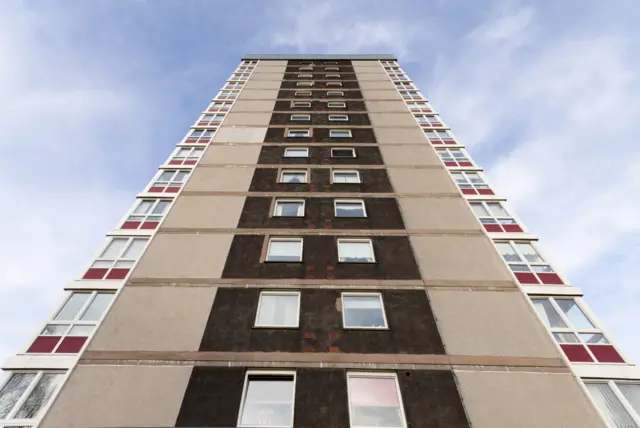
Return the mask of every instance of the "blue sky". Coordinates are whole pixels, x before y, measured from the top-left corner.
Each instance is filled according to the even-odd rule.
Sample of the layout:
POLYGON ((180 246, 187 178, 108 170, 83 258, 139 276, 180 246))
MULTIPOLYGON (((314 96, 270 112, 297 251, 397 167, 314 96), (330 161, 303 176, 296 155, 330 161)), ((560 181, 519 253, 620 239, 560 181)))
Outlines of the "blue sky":
POLYGON ((28 344, 62 296, 62 287, 83 272, 107 231, 113 229, 146 184, 245 53, 397 53, 403 66, 485 171, 492 186, 509 198, 511 210, 541 239, 541 249, 559 271, 586 292, 586 300, 631 359, 639 361, 640 290, 637 271, 639 263, 640 172, 640 31, 637 26, 640 4, 636 1, 476 1, 451 0, 377 1, 165 1, 161 0, 23 1, 0 1, 0 173, 5 203, 0 209, 0 359, 15 353, 28 344))

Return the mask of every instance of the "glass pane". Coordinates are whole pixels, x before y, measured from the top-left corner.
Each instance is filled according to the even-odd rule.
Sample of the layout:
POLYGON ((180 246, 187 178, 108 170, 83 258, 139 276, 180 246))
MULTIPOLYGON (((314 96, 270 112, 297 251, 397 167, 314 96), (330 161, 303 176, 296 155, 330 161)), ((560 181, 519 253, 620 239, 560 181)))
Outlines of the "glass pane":
POLYGON ((74 292, 69 298, 66 302, 62 308, 54 318, 56 320, 71 320, 75 319, 79 312, 91 295, 90 293, 76 293, 74 292))
POLYGON ((631 406, 636 412, 636 413, 640 415, 640 384, 622 383, 618 383, 616 384, 631 406))
POLYGON ((264 379, 252 381, 250 377, 246 393, 240 421, 240 425, 249 426, 292 426, 294 389, 294 384, 293 380, 269 380, 265 375, 264 379))
POLYGON ((479 217, 488 216, 490 215, 489 212, 482 203, 470 203, 471 207, 475 215, 479 217))
POLYGON ((338 243, 339 262, 373 262, 373 257, 371 245, 369 242, 355 242, 343 241, 338 243))
POLYGON ((529 272, 531 271, 529 267, 527 265, 515 264, 509 264, 510 267, 513 272, 529 272))
POLYGON ((504 242, 499 242, 495 244, 497 248, 501 254, 507 262, 518 262, 522 261, 519 255, 515 251, 510 243, 504 242))
POLYGON ((365 215, 364 209, 362 203, 346 203, 340 202, 336 204, 336 216, 341 217, 364 217, 365 215))
POLYGON ((588 344, 607 344, 609 343, 603 334, 599 333, 581 333, 580 336, 583 342, 587 343, 588 344))
POLYGON ((163 214, 166 210, 168 207, 170 203, 170 201, 159 201, 152 211, 152 214, 163 214))
POLYGON ((113 298, 113 293, 98 293, 92 301, 89 306, 80 319, 84 321, 95 321, 99 320, 104 313, 107 307, 110 303, 113 298))
POLYGON ((354 152, 350 149, 333 149, 332 152, 332 156, 335 157, 345 157, 349 158, 354 157, 354 152))
POLYGON ((296 158, 303 157, 301 158, 307 157, 307 151, 305 150, 299 150, 287 149, 286 152, 286 157, 298 157, 296 158))
POLYGON ((553 333, 554 338, 560 343, 564 343, 575 344, 579 343, 579 342, 576 336, 572 333, 553 333))
POLYGON ((595 328, 595 326, 591 323, 583 312, 577 304, 573 299, 556 299, 556 302, 561 309, 565 314, 573 326, 577 328, 595 328))
POLYGON ((128 239, 126 238, 114 238, 107 246, 104 250, 100 256, 100 258, 109 259, 113 259, 118 257, 121 253, 127 243, 128 239))
POLYGON ((165 171, 158 177, 157 181, 168 181, 172 178, 175 173, 175 171, 165 171))
POLYGON ((467 183, 467 181, 464 175, 460 173, 451 173, 452 177, 455 181, 456 183, 461 184, 467 183))
POLYGON ((531 244, 527 243, 517 243, 515 244, 520 252, 525 258, 528 262, 535 263, 544 263, 544 261, 539 255, 535 249, 531 244))
POLYGON ((178 157, 184 157, 188 156, 191 150, 192 149, 181 148, 176 155, 178 157))
POLYGON ((534 307, 540 316, 543 320, 547 327, 560 328, 566 328, 567 326, 565 322, 562 319, 560 315, 553 306, 551 302, 547 298, 543 299, 531 299, 534 307))
POLYGON ((303 208, 304 204, 301 202, 278 202, 276 206, 275 215, 277 216, 281 216, 294 217, 303 216, 303 208))
POLYGON ((14 373, 4 385, 0 391, 0 419, 4 419, 19 400, 31 382, 35 378, 35 374, 14 373))
POLYGON ((466 175, 468 180, 472 183, 477 184, 475 183, 480 183, 480 184, 484 183, 481 177, 476 173, 467 173, 466 175))
POLYGON ((272 240, 270 242, 269 249, 268 260, 273 261, 294 261, 296 262, 301 260, 302 241, 284 241, 272 240))
POLYGON ((401 427, 404 425, 396 386, 394 378, 379 378, 349 377, 349 394, 351 409, 351 427, 401 427))
POLYGON ((133 239, 131 243, 125 251, 121 258, 130 259, 138 259, 146 244, 149 239, 143 238, 145 239, 141 239, 135 238, 137 239, 133 239))
POLYGON ((144 214, 148 213, 154 202, 154 201, 147 200, 143 200, 139 204, 134 211, 134 214, 144 214))
POLYGON ((42 336, 61 336, 65 334, 69 328, 69 325, 63 324, 47 324, 41 333, 42 336))
POLYGON ((304 183, 305 181, 306 174, 304 173, 290 172, 283 172, 281 177, 282 179, 281 181, 285 183, 304 183))
POLYGON ((351 296, 347 295, 343 297, 344 323, 346 327, 385 327, 385 323, 383 314, 383 310, 381 306, 381 300, 379 296, 351 296))
POLYGON ((171 181, 178 182, 184 182, 188 175, 188 172, 184 171, 179 171, 175 176, 173 180, 171 181))
POLYGON ((610 427, 619 428, 638 428, 638 425, 635 423, 613 391, 607 384, 601 383, 585 383, 586 386, 593 399, 604 416, 605 419, 610 427))
POLYGON ((262 294, 260 298, 260 304, 257 317, 256 325, 263 326, 296 326, 298 323, 298 295, 270 294, 262 294))
POLYGON ((358 174, 354 172, 337 172, 335 173, 334 174, 334 182, 337 183, 359 183, 358 174))
POLYGON ((86 325, 77 325, 72 327, 68 334, 68 336, 79 336, 86 337, 90 335, 93 330, 94 326, 86 325))
POLYGON ((493 214, 494 216, 501 217, 507 217, 509 216, 508 212, 504 209, 500 203, 487 203, 487 205, 493 214))
POLYGON ((34 389, 32 390, 27 399, 15 416, 16 419, 21 418, 32 418, 36 416, 42 408, 46 406, 51 397, 56 390, 62 379, 62 374, 45 373, 40 379, 34 389))
POLYGON ((554 272, 552 268, 548 265, 533 265, 532 267, 534 272, 541 273, 552 273, 554 272))
POLYGON ((134 262, 132 261, 122 261, 122 260, 116 262, 113 267, 118 268, 132 268, 134 264, 134 262))

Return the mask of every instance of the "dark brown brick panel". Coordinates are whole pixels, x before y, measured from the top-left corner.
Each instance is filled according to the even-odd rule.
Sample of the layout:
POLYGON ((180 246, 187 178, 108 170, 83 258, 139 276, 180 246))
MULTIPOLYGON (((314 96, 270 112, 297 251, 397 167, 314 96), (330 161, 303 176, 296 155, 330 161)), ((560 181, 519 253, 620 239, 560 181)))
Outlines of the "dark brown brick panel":
MULTIPOLYGON (((364 99, 360 90, 344 90, 344 96, 327 96, 327 89, 317 90, 311 89, 312 94, 311 99, 320 99, 340 101, 342 99, 353 99, 357 100, 364 99)), ((296 90, 281 89, 278 93, 277 98, 282 99, 308 99, 308 96, 295 96, 296 90)), ((305 91, 310 90, 309 88, 301 88, 297 91, 305 91)), ((340 91, 341 89, 337 88, 332 90, 340 91)))
MULTIPOLYGON (((313 66, 314 70, 313 72, 317 73, 324 72, 324 67, 339 67, 339 73, 355 73, 354 67, 352 65, 338 64, 340 65, 332 64, 320 64, 313 66)), ((285 70, 285 73, 308 73, 309 71, 304 70, 300 71, 300 67, 301 68, 309 65, 307 64, 303 65, 288 65, 285 70)), ((328 71, 331 72, 336 72, 334 71, 328 71)))
POLYGON ((361 218, 335 217, 334 198, 307 198, 305 202, 305 217, 271 217, 275 198, 265 197, 247 197, 238 224, 238 228, 270 228, 293 229, 306 229, 310 228, 321 229, 325 228, 338 229, 404 229, 404 223, 397 202, 395 198, 363 198, 367 217, 361 218))
POLYGON ((299 328, 281 329, 254 328, 260 289, 218 289, 199 351, 260 352, 329 352, 333 348, 345 353, 410 354, 445 354, 444 349, 425 291, 381 291, 389 330, 369 330, 343 329, 342 313, 338 309, 341 290, 315 289, 301 289, 299 328))
MULTIPOLYGON (((289 60, 286 66, 302 66, 311 64, 315 65, 338 66, 352 66, 351 60, 289 60)), ((266 61, 261 64, 266 64, 266 61)))
POLYGON ((318 90, 320 89, 333 90, 359 89, 358 82, 353 80, 347 80, 343 78, 326 79, 323 75, 322 80, 306 79, 287 80, 283 80, 281 85, 281 89, 296 90, 301 90, 310 89, 307 87, 301 87, 297 86, 297 81, 314 81, 313 89, 318 90), (327 81, 341 82, 343 86, 335 86, 327 85, 327 81))
POLYGON ((352 126, 371 126, 367 113, 358 113, 348 114, 349 120, 346 122, 340 121, 341 122, 329 121, 329 114, 345 114, 344 112, 328 113, 310 113, 310 121, 306 122, 296 121, 291 121, 291 114, 306 114, 302 112, 293 112, 291 113, 275 113, 271 116, 270 125, 283 125, 292 126, 317 125, 343 127, 352 126))
POLYGON ((306 279, 354 279, 405 280, 421 279, 420 273, 408 237, 402 236, 380 236, 371 238, 377 263, 338 263, 336 236, 304 236, 303 262, 261 262, 261 256, 267 243, 265 235, 236 235, 233 239, 221 278, 306 279))
MULTIPOLYGON (((379 148, 375 146, 363 146, 355 147, 356 154, 356 158, 331 158, 331 147, 306 146, 302 143, 300 147, 309 147, 309 157, 305 158, 285 158, 284 155, 285 146, 262 146, 258 160, 258 164, 308 165, 383 165, 383 160, 379 148)), ((349 145, 340 144, 335 147, 349 147, 349 145)))
MULTIPOLYGON (((359 111, 364 112, 366 111, 366 107, 364 101, 342 101, 346 104, 346 108, 328 108, 327 102, 331 100, 326 100, 324 101, 311 101, 311 108, 295 108, 291 106, 291 101, 276 101, 274 111, 289 111, 295 113, 295 112, 316 111, 329 111, 339 113, 359 111)), ((302 101, 302 97, 300 97, 302 101)))
POLYGON ((310 183, 277 183, 278 170, 274 168, 256 168, 248 191, 263 192, 338 192, 375 193, 387 193, 393 191, 387 172, 383 169, 358 169, 361 181, 361 183, 330 183, 331 171, 329 168, 314 168, 310 169, 310 183))
POLYGON ((316 80, 320 81, 327 80, 353 81, 357 81, 357 77, 352 67, 350 71, 345 67, 339 67, 339 71, 332 70, 326 71, 324 70, 324 66, 319 67, 314 67, 314 71, 310 72, 305 70, 285 71, 283 78, 286 81, 293 81, 302 80, 297 76, 300 74, 311 74, 312 76, 311 80, 316 80), (327 74, 340 74, 340 79, 326 77, 327 74))
POLYGON ((274 127, 269 127, 264 138, 264 142, 271 143, 278 143, 282 142, 289 143, 314 142, 349 144, 366 143, 377 143, 372 129, 368 128, 360 128, 352 129, 347 125, 337 125, 331 129, 351 129, 352 138, 329 138, 329 128, 314 128, 300 124, 295 124, 290 128, 312 128, 311 137, 301 138, 295 138, 285 137, 287 134, 287 128, 283 127, 278 128, 274 127))

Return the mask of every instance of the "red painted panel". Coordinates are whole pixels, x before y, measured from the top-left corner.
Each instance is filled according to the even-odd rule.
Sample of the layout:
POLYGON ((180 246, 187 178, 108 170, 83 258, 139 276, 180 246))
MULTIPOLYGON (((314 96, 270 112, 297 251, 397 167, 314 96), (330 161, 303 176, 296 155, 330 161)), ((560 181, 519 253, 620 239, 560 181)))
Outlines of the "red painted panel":
POLYGON ((476 191, 473 189, 461 189, 463 194, 474 195, 476 194, 476 191))
POLYGON ((107 279, 124 279, 128 273, 130 269, 128 268, 113 268, 109 273, 106 278, 107 279))
POLYGON ((588 345, 589 350, 593 353, 596 358, 598 362, 617 363, 623 363, 625 362, 613 346, 609 345, 588 345))
POLYGON ((537 274, 543 284, 564 284, 563 282, 557 274, 553 273, 539 273, 537 274))
POLYGON ((160 222, 143 222, 142 225, 141 229, 156 229, 159 223, 160 222))
POLYGON ((478 189, 478 193, 482 195, 494 195, 494 192, 490 189, 478 189))
POLYGON ((460 162, 459 165, 463 167, 469 167, 473 166, 473 163, 469 162, 460 162))
POLYGON ((165 188, 164 187, 160 187, 154 186, 156 187, 151 187, 149 190, 149 192, 154 192, 152 193, 159 192, 163 192, 165 188))
POLYGON ((204 126, 208 125, 209 122, 203 121, 202 122, 198 122, 198 126, 204 126))
POLYGON ((454 145, 456 144, 455 140, 444 140, 444 143, 447 144, 454 145))
POLYGON ((36 338, 36 339, 26 352, 29 353, 51 353, 59 341, 61 337, 59 336, 40 336, 36 338))
POLYGON ((514 274, 518 280, 521 284, 539 284, 538 280, 537 279, 533 273, 527 272, 514 272, 514 274))
POLYGON ((60 346, 56 349, 55 353, 78 353, 86 341, 87 337, 72 336, 68 336, 61 342, 60 346))
POLYGON ((483 224, 484 227, 487 232, 501 232, 503 231, 499 224, 483 224))
POLYGON ((447 166, 450 166, 455 167, 459 165, 455 162, 450 161, 446 161, 443 163, 447 166))
POLYGON ((515 224, 503 224, 502 226, 506 232, 523 232, 523 231, 519 225, 515 224))
POLYGON ((166 193, 175 193, 179 192, 180 188, 181 187, 169 187, 166 189, 166 193))
POLYGON ((184 165, 192 165, 196 164, 197 161, 195 160, 186 160, 185 162, 184 160, 184 165))
POLYGON ((561 347, 568 358, 572 362, 592 362, 593 360, 584 347, 584 346, 576 344, 560 344, 561 347))
POLYGON ((126 221, 122 224, 121 229, 137 229, 140 225, 141 222, 135 221, 126 221))
POLYGON ((181 165, 182 163, 182 161, 178 160, 172 160, 167 164, 172 165, 181 165))
POLYGON ((185 140, 185 144, 186 143, 190 144, 197 143, 199 138, 188 138, 185 140))
POLYGON ((85 274, 82 279, 86 279, 90 280, 95 279, 103 279, 106 274, 108 270, 107 268, 89 268, 85 274))

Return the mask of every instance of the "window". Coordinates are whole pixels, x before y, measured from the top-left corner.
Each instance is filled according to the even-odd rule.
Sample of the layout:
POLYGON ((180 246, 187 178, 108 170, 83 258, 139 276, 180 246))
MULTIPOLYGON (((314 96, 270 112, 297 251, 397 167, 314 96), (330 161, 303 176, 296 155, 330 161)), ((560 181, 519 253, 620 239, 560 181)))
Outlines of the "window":
POLYGON ((339 262, 350 263, 375 263, 374 251, 371 239, 337 239, 339 262))
POLYGON ((259 372, 247 371, 237 427, 293 427, 295 386, 295 372, 259 372))
POLYGON ((415 117, 419 124, 423 127, 442 127, 444 126, 442 122, 439 117, 440 116, 432 115, 415 115, 415 117))
POLYGON ((274 211, 273 215, 281 217, 304 217, 305 213, 305 203, 304 199, 276 199, 275 204, 274 211))
POLYGON ((296 292, 270 291, 263 291, 260 294, 255 323, 255 327, 298 327, 299 319, 300 293, 296 292))
POLYGON ((212 103, 211 103, 207 110, 207 112, 213 112, 211 113, 220 112, 224 112, 229 111, 233 103, 229 102, 214 102, 212 103))
POLYGON ((579 300, 571 297, 531 297, 534 306, 540 317, 553 336, 565 353, 570 361, 577 362, 624 363, 623 359, 611 343, 607 339, 601 329, 597 328, 594 322, 588 317, 579 300))
POLYGON ((449 131, 440 131, 425 130, 425 135, 429 140, 432 144, 436 145, 443 144, 448 144, 452 145, 457 144, 455 140, 449 131))
POLYGON ((331 97, 344 96, 344 92, 342 91, 327 91, 327 96, 331 97))
POLYGON ((400 91, 399 92, 403 99, 407 100, 412 100, 414 99, 419 100, 423 100, 423 98, 419 91, 400 91))
POLYGON ((349 119, 348 115, 329 115, 328 118, 329 121, 349 121, 349 119))
POLYGON ((52 371, 22 371, 18 372, 11 372, 0 389, 0 425, 8 427, 25 428, 35 425, 34 419, 38 419, 42 417, 53 396, 62 384, 64 373, 52 371))
POLYGON ((147 198, 138 200, 136 206, 119 229, 136 229, 151 230, 156 229, 162 219, 168 210, 171 203, 171 200, 155 199, 145 199, 147 198))
POLYGON ((257 61, 255 60, 243 60, 242 63, 242 65, 253 65, 257 64, 257 61))
POLYGON ((399 71, 399 68, 394 69, 396 70, 391 69, 387 69, 387 73, 390 78, 395 82, 396 81, 410 81, 410 80, 406 74, 405 74, 401 71, 399 71))
POLYGON ((256 67, 252 66, 240 66, 234 71, 239 72, 250 72, 256 67))
POLYGON ((196 130, 191 131, 191 133, 184 142, 186 144, 208 144, 213 136, 216 130, 200 130, 196 129, 196 130))
POLYGON ((327 104, 327 108, 332 109, 341 109, 346 108, 346 103, 342 102, 328 102, 327 104))
POLYGON ((325 67, 324 70, 327 71, 339 71, 339 68, 337 67, 325 67))
POLYGON ((305 67, 301 67, 300 66, 299 71, 313 71, 313 67, 309 66, 303 66, 305 67))
POLYGON ((308 96, 308 97, 312 96, 312 95, 311 91, 295 91, 294 94, 294 96, 308 96))
POLYGON ((297 77, 302 79, 311 78, 312 78, 312 74, 305 73, 303 74, 298 74, 297 77))
POLYGON ((413 83, 411 82, 405 81, 407 82, 395 82, 395 87, 400 90, 409 89, 415 89, 415 87, 413 83))
POLYGON ((307 148, 285 148, 284 153, 284 157, 287 158, 307 158, 309 153, 309 149, 307 148))
POLYGON ((360 179, 359 172, 354 170, 333 170, 333 178, 332 183, 361 183, 360 179))
POLYGON ((530 242, 510 241, 498 241, 495 244, 501 254, 518 280, 522 284, 563 284, 563 282, 548 263, 541 257, 535 248, 530 242))
POLYGON ((432 108, 429 103, 423 102, 407 102, 406 104, 412 112, 428 113, 432 113, 432 108))
POLYGON ((640 383, 620 380, 598 381, 585 380, 584 383, 590 395, 607 422, 607 425, 612 428, 636 428, 640 427, 640 383))
POLYGON ((348 372, 347 377, 347 383, 350 423, 351 428, 369 428, 374 427, 397 428, 406 428, 403 406, 395 373, 364 373, 348 372))
POLYGON ((523 231, 512 216, 507 212, 502 203, 498 202, 482 202, 479 201, 475 202, 470 202, 471 207, 475 215, 476 215, 487 232, 514 232, 518 233, 523 231))
POLYGON ((365 204, 363 200, 334 200, 335 216, 338 217, 367 217, 366 213, 365 204))
POLYGON ((352 134, 351 130, 339 129, 333 129, 329 130, 329 137, 332 138, 351 138, 352 134))
POLYGON ((293 121, 310 121, 310 115, 306 114, 294 114, 290 116, 290 120, 293 121))
POLYGON ((125 278, 135 263, 139 258, 148 241, 146 237, 117 237, 111 239, 104 249, 84 275, 82 279, 88 280, 111 279, 121 280, 125 278))
POLYGON ((189 171, 173 170, 161 170, 157 178, 152 183, 148 191, 151 193, 175 193, 179 191, 186 181, 189 175, 189 171))
POLYGON ((291 107, 294 108, 310 108, 311 106, 311 102, 301 101, 292 101, 291 103, 291 107))
POLYGON ((343 325, 346 328, 355 328, 374 329, 387 328, 387 324, 381 294, 377 293, 342 293, 342 303, 343 325))
POLYGON ((218 126, 224 119, 225 118, 225 114, 204 114, 199 120, 197 124, 199 126, 218 126))
POLYGON ((175 153, 168 163, 170 165, 192 165, 196 164, 204 152, 204 148, 198 147, 179 147, 175 153))
POLYGON ((463 194, 470 195, 493 195, 494 193, 479 174, 474 172, 451 172, 452 177, 461 190, 463 194))
POLYGON ((296 82, 296 86, 299 87, 309 87, 313 86, 313 82, 303 81, 299 81, 301 82, 296 82))
POLYGON ((281 183, 306 183, 307 179, 307 170, 292 170, 286 169, 281 171, 280 180, 281 183))
POLYGON ((450 167, 472 167, 474 166, 470 159, 464 150, 460 149, 439 149, 438 153, 445 166, 450 167))
POLYGON ((269 240, 267 252, 266 261, 271 262, 302 262, 303 238, 270 238, 269 240))
POLYGON ((229 80, 236 80, 240 81, 244 80, 248 80, 248 77, 249 79, 251 73, 234 73, 229 80))
POLYGON ((31 353, 76 353, 80 351, 113 300, 114 292, 91 292, 73 292, 51 322, 48 323, 26 352, 31 353))
POLYGON ((226 90, 234 90, 243 88, 244 82, 227 82, 223 89, 226 90))
POLYGON ((326 86, 329 87, 341 87, 343 86, 342 82, 341 82, 329 81, 331 82, 326 82, 326 86))
POLYGON ((217 100, 221 100, 236 99, 239 93, 239 91, 229 91, 223 90, 225 91, 220 91, 216 97, 217 100))
POLYGON ((325 66, 326 65, 331 64, 336 64, 337 66, 338 62, 336 61, 324 61, 325 66))
POLYGON ((354 148, 331 148, 331 157, 334 158, 354 158, 356 157, 356 153, 354 148))
POLYGON ((287 137, 290 138, 306 138, 310 137, 310 130, 308 129, 289 129, 287 133, 287 137))
POLYGON ((335 73, 331 74, 326 74, 326 78, 328 79, 339 78, 341 77, 340 74, 336 74, 335 73))

